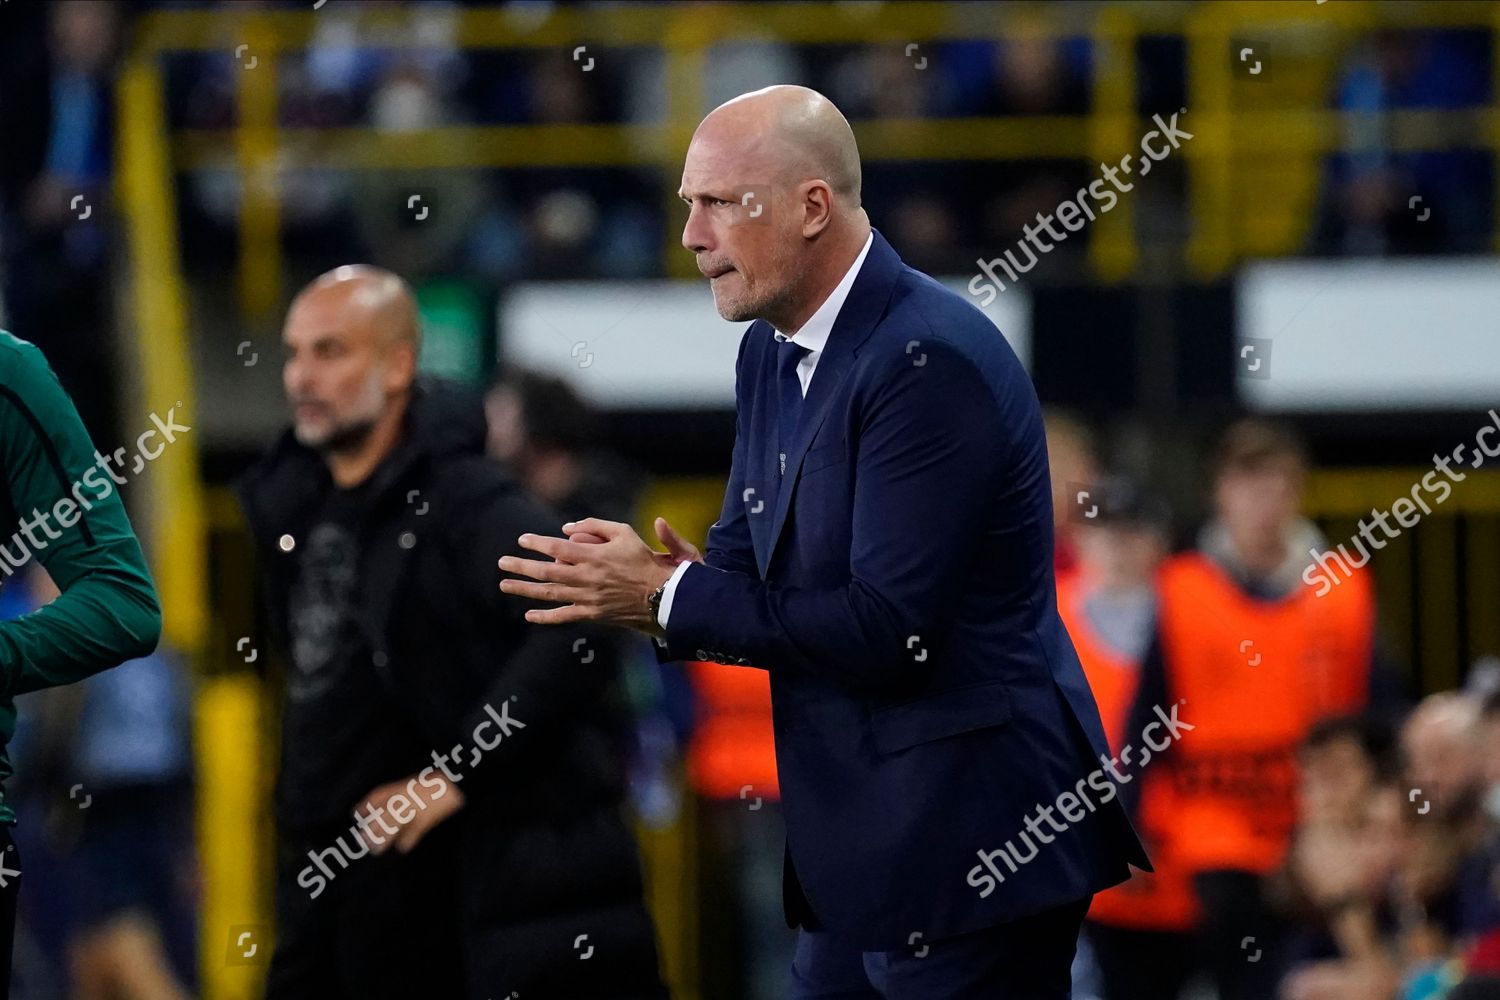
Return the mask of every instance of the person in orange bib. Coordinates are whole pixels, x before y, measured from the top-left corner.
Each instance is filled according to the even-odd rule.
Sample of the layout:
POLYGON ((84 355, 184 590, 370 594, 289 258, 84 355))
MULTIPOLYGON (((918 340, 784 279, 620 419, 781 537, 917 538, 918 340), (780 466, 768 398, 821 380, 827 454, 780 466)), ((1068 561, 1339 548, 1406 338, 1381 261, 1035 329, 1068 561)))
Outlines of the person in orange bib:
POLYGON ((1305 573, 1328 545, 1316 527, 1299 514, 1308 458, 1294 432, 1273 423, 1246 418, 1227 429, 1213 464, 1213 518, 1201 529, 1197 549, 1168 559, 1160 571, 1158 633, 1143 661, 1127 734, 1150 720, 1154 706, 1176 706, 1194 729, 1155 761, 1149 776, 1125 794, 1146 808, 1145 794, 1162 781, 1171 782, 1174 859, 1190 873, 1200 909, 1199 953, 1223 1000, 1264 1000, 1275 995, 1285 923, 1265 902, 1261 880, 1283 863, 1296 817, 1296 750, 1314 724, 1329 716, 1360 711, 1372 704, 1372 684, 1387 673, 1375 668, 1375 608, 1369 571, 1359 567, 1335 586, 1313 588, 1305 573))
MULTIPOLYGON (((1156 626, 1157 598, 1154 579, 1169 544, 1169 514, 1165 506, 1125 478, 1113 478, 1098 486, 1099 503, 1073 514, 1078 559, 1075 572, 1057 578, 1058 607, 1095 695, 1112 754, 1141 739, 1124 730, 1136 691, 1140 665, 1156 626)), ((1155 867, 1154 873, 1135 872, 1129 881, 1095 895, 1088 915, 1087 938, 1100 972, 1105 1000, 1175 1000, 1192 969, 1191 957, 1197 905, 1187 870, 1179 862, 1171 783, 1157 780, 1142 789, 1136 821, 1155 867)), ((1150 780, 1149 767, 1136 778, 1150 780)))

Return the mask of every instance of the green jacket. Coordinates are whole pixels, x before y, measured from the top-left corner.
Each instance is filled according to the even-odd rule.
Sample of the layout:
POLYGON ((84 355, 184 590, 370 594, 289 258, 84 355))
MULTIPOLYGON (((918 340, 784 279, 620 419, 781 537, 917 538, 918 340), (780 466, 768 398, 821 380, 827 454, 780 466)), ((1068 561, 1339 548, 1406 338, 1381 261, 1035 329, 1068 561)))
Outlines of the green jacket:
POLYGON ((58 598, 34 612, 0 623, 0 823, 14 823, 15 816, 3 793, 3 783, 13 771, 4 748, 15 732, 15 695, 71 683, 123 662, 154 651, 161 632, 161 612, 153 583, 116 488, 128 481, 120 472, 138 473, 161 446, 139 447, 133 469, 110 463, 125 450, 99 457, 72 403, 38 348, 0 329, 0 551, 0 585, 33 559, 40 562, 61 592, 58 598))

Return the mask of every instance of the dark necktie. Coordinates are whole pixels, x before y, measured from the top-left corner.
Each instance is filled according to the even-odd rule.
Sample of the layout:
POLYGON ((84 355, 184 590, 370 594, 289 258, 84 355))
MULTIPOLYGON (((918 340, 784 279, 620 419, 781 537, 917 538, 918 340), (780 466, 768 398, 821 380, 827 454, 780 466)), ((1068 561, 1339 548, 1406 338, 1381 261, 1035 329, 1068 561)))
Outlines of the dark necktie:
POLYGON ((808 349, 789 339, 778 343, 777 347, 779 411, 778 422, 779 473, 785 475, 786 458, 795 438, 804 399, 802 388, 797 372, 798 363, 809 353, 808 349))

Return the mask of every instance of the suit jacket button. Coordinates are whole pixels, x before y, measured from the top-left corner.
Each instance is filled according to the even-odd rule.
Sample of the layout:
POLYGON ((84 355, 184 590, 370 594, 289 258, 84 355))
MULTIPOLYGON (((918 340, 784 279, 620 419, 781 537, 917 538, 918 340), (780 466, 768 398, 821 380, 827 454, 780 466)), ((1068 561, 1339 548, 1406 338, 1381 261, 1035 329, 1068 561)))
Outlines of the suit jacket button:
POLYGON ((700 648, 694 651, 697 659, 701 661, 709 659, 709 654, 703 649, 700 648))

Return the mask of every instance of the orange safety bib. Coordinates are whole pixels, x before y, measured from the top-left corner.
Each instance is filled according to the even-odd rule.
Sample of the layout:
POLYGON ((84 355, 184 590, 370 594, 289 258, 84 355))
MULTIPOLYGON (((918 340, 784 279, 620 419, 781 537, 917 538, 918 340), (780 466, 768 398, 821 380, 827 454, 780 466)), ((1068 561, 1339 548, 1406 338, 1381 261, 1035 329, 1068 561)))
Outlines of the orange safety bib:
POLYGON ((1265 602, 1249 596, 1214 562, 1195 551, 1169 559, 1161 571, 1161 635, 1169 692, 1182 703, 1181 718, 1194 725, 1163 763, 1172 775, 1183 862, 1193 871, 1234 870, 1265 874, 1283 862, 1296 816, 1296 751, 1312 725, 1329 716, 1362 710, 1367 699, 1374 624, 1373 592, 1369 574, 1359 570, 1320 598, 1313 587, 1300 586, 1284 599, 1265 602))
MULTIPOLYGON (((1134 872, 1129 881, 1095 895, 1088 914, 1090 920, 1111 926, 1142 930, 1191 931, 1197 920, 1197 902, 1190 883, 1190 873, 1179 861, 1175 836, 1181 832, 1174 822, 1173 786, 1164 774, 1151 773, 1149 768, 1134 779, 1143 782, 1136 823, 1156 872, 1134 872)), ((1093 691, 1112 752, 1118 752, 1125 743, 1140 743, 1139 736, 1133 739, 1123 732, 1138 687, 1139 663, 1108 646, 1094 632, 1081 608, 1086 591, 1075 574, 1057 584, 1059 610, 1093 691)))
POLYGON ((698 714, 688 749, 688 776, 691 787, 701 795, 714 798, 779 799, 769 675, 768 671, 708 662, 691 662, 686 668, 698 701, 698 714))

